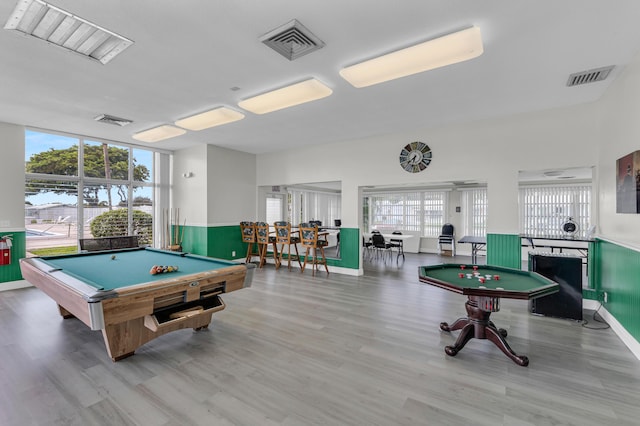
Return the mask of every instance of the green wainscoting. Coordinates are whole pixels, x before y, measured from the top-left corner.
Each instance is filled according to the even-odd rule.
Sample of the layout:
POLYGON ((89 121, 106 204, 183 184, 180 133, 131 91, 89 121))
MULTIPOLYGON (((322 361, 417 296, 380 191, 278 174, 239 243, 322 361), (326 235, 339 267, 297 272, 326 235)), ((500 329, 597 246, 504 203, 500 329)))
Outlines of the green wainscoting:
POLYGON ((592 271, 595 275, 595 289, 601 297, 605 291, 607 294, 607 302, 602 301, 605 308, 636 340, 640 342, 640 252, 607 241, 597 240, 593 258, 594 264, 592 271))
POLYGON ((486 263, 489 265, 500 266, 521 269, 521 237, 517 234, 487 234, 487 258, 486 263))
POLYGON ((19 259, 26 257, 26 233, 22 231, 20 232, 10 232, 0 233, 0 236, 11 235, 12 240, 11 257, 11 264, 9 265, 0 266, 0 283, 19 280, 23 279, 19 267, 19 259))
MULTIPOLYGON (((244 259, 247 252, 247 245, 241 239, 240 225, 211 227, 180 226, 179 234, 184 235, 182 245, 183 251, 200 255, 230 260, 235 259, 244 259), (236 254, 233 257, 234 250, 236 254)), ((332 266, 353 269, 358 269, 360 265, 359 254, 359 228, 340 228, 341 259, 335 259, 329 258, 327 263, 332 266)))
POLYGON ((348 228, 342 227, 340 230, 340 252, 341 258, 333 260, 329 259, 329 264, 350 269, 358 269, 360 266, 360 250, 361 242, 359 228, 348 228))

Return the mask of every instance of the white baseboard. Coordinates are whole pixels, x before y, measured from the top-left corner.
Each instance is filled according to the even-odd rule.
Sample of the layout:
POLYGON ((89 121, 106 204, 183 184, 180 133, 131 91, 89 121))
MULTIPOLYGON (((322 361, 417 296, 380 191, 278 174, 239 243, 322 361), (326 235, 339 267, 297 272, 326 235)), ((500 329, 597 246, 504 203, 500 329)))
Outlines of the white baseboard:
POLYGON ((17 281, 13 281, 2 283, 0 283, 0 291, 6 291, 18 289, 23 288, 31 287, 32 285, 25 280, 15 280, 17 281))
MULTIPOLYGON (((636 358, 640 360, 640 343, 619 323, 615 317, 608 312, 603 305, 598 311, 598 313, 609 325, 614 332, 630 350, 636 358)), ((600 306, 600 302, 595 300, 583 299, 583 308, 596 311, 600 306)))

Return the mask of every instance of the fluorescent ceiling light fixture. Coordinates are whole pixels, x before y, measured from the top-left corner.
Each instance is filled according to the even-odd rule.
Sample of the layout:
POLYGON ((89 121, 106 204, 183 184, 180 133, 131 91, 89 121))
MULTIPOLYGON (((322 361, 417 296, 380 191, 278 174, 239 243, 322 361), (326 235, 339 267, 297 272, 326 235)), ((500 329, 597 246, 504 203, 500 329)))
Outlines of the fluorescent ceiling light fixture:
POLYGON ((312 77, 311 79, 266 93, 241 101, 238 105, 242 108, 257 114, 263 114, 327 97, 332 94, 332 90, 327 86, 312 77))
POLYGON ((434 39, 400 50, 351 66, 344 68, 339 72, 341 76, 355 87, 360 88, 369 86, 407 76, 461 62, 480 56, 483 52, 483 47, 480 29, 476 26, 434 39))
POLYGON ((225 124, 237 121, 243 119, 245 115, 237 111, 225 107, 221 107, 182 119, 175 122, 176 125, 190 130, 197 131, 225 124))
POLYGON ((117 55, 134 43, 130 40, 40 0, 19 0, 12 14, 4 26, 6 30, 14 30, 29 35, 106 64, 117 55))
POLYGON ((176 127, 168 125, 164 125, 144 131, 136 133, 131 137, 136 140, 144 142, 156 142, 164 140, 170 138, 179 136, 185 134, 186 130, 176 127))

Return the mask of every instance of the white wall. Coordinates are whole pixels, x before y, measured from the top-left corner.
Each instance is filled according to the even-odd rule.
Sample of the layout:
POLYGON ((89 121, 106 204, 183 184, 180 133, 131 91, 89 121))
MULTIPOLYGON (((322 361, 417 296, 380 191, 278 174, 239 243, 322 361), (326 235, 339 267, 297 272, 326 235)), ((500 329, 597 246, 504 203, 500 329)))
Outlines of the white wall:
POLYGON ((0 123, 0 149, 2 153, 1 157, 0 172, 1 191, 0 208, 0 232, 12 232, 24 230, 24 186, 25 164, 24 160, 25 152, 25 130, 23 126, 0 123))
POLYGON ((242 220, 252 220, 256 215, 257 190, 256 185, 256 160, 255 155, 203 144, 174 152, 173 167, 173 187, 172 202, 173 206, 180 209, 181 222, 185 219, 188 226, 209 226, 237 224, 242 220), (183 177, 185 173, 190 175, 183 177))
POLYGON ((237 225, 242 220, 254 220, 257 213, 256 160, 255 155, 208 145, 207 155, 208 173, 208 195, 207 199, 208 211, 208 225, 233 224, 237 225))
POLYGON ((599 234, 609 239, 635 247, 640 249, 640 214, 616 214, 616 159, 635 151, 640 150, 640 54, 633 62, 624 69, 599 103, 601 114, 601 143, 598 155, 599 211, 599 234))
POLYGON ((389 185, 416 185, 449 181, 468 180, 486 182, 488 187, 489 207, 488 231, 492 233, 518 233, 518 171, 568 167, 594 166, 597 162, 598 146, 596 105, 591 104, 519 115, 461 125, 401 132, 323 146, 304 148, 283 152, 259 155, 257 165, 257 185, 264 186, 342 180, 342 221, 344 227, 359 227, 361 212, 359 188, 366 186, 389 185), (413 140, 421 140, 429 145, 433 153, 432 163, 425 171, 415 174, 406 173, 399 165, 398 159, 401 148, 413 140))
POLYGON ((174 153, 173 164, 173 175, 172 208, 180 208, 181 223, 186 219, 187 226, 207 226, 208 222, 207 211, 208 178, 207 167, 207 145, 200 145, 177 151, 174 153), (183 177, 185 173, 191 173, 190 177, 183 177))

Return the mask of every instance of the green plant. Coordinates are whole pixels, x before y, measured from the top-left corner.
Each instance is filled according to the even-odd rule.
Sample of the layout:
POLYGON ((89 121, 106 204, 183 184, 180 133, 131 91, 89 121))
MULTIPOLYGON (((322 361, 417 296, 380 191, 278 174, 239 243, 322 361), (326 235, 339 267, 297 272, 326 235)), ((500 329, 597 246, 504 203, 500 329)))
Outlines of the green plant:
MULTIPOLYGON (((93 219, 90 226, 93 237, 124 236, 129 235, 128 226, 128 209, 116 209, 114 210, 105 212, 93 219)), ((152 240, 152 215, 148 213, 138 210, 133 210, 132 230, 131 234, 138 236, 138 240, 140 244, 151 244, 152 240)))

